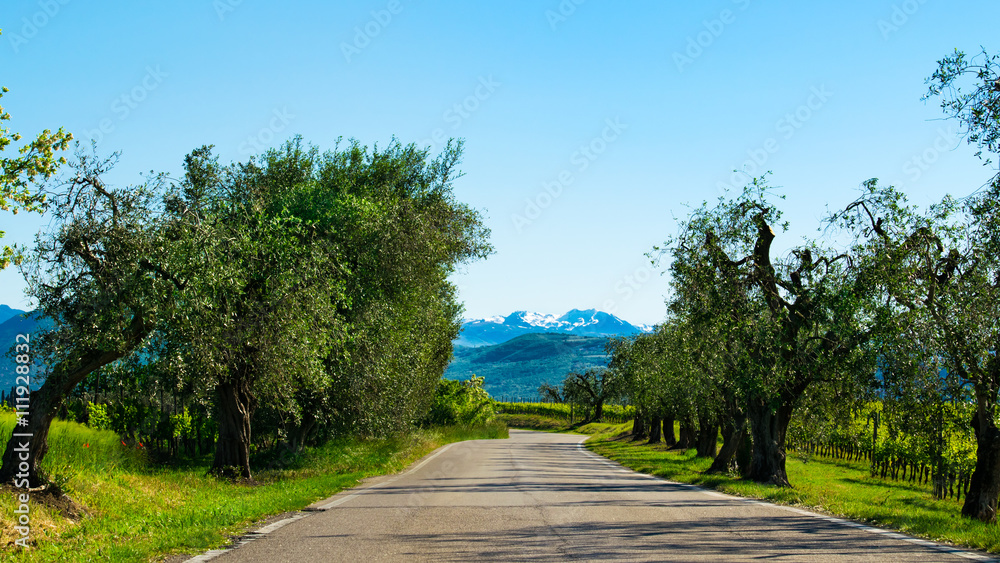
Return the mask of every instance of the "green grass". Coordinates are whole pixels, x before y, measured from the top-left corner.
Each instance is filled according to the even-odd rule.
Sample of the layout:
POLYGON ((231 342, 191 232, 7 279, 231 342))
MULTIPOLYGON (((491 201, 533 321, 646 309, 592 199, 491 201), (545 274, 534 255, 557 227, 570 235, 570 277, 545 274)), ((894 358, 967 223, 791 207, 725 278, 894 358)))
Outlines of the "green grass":
MULTIPOLYGON (((585 417, 587 413, 585 408, 577 406, 574 413, 571 405, 564 403, 545 403, 501 402, 495 402, 495 408, 498 413, 528 415, 537 415, 550 418, 563 420, 567 425, 572 418, 579 420, 585 417), (571 418, 571 413, 576 415, 571 418)), ((604 405, 603 419, 620 423, 630 421, 634 416, 634 410, 632 406, 612 405, 604 405)))
POLYGON ((929 484, 923 486, 871 477, 866 462, 850 462, 812 457, 809 462, 790 454, 785 465, 793 489, 748 482, 733 476, 703 474, 711 464, 712 459, 695 457, 695 450, 670 451, 663 445, 646 445, 642 442, 632 442, 622 435, 631 429, 631 424, 605 425, 585 444, 589 449, 632 469, 674 481, 694 484, 738 496, 760 499, 779 504, 797 506, 937 541, 1000 553, 1000 526, 966 519, 960 516, 961 504, 955 500, 934 500, 929 484))
POLYGON ((554 432, 565 432, 570 431, 566 421, 560 418, 556 418, 534 414, 498 414, 496 418, 506 423, 509 427, 534 430, 554 432))
MULTIPOLYGON (((86 507, 89 515, 72 521, 42 503, 32 502, 32 538, 35 545, 27 552, 13 546, 13 488, 0 489, 4 502, 0 503, 0 561, 148 561, 179 553, 195 553, 226 544, 229 540, 268 516, 298 509, 352 486, 368 476, 397 472, 434 449, 446 443, 470 439, 506 438, 508 432, 502 422, 476 427, 450 427, 419 430, 405 436, 378 440, 342 439, 308 451, 294 469, 256 472, 257 484, 237 484, 207 476, 208 460, 173 468, 147 466, 142 452, 122 447, 117 436, 71 423, 55 422, 50 435, 50 451, 43 464, 74 500, 86 507)), ((0 436, 5 444, 13 422, 12 415, 0 414, 0 436)))
POLYGON ((570 425, 566 419, 556 418, 533 414, 498 414, 497 419, 505 423, 508 427, 559 433, 593 434, 608 432, 612 429, 624 425, 619 425, 607 423, 590 423, 584 424, 580 422, 570 425))

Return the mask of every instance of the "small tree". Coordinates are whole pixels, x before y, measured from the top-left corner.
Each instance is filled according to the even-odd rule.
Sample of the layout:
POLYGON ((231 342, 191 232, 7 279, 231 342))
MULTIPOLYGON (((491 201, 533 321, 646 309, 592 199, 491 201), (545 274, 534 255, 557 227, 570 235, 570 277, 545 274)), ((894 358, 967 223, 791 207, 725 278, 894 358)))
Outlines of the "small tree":
POLYGON ((586 407, 590 414, 589 421, 600 421, 603 417, 604 404, 620 395, 619 381, 614 371, 606 369, 592 368, 582 373, 572 372, 567 376, 563 383, 563 395, 568 402, 586 407))
POLYGON ((493 401, 483 387, 484 378, 473 375, 469 380, 459 381, 444 379, 439 380, 432 406, 424 421, 425 424, 439 425, 462 424, 475 424, 491 421, 495 415, 493 401))
POLYGON ((134 352, 143 344, 184 287, 183 274, 173 266, 170 240, 165 234, 161 211, 156 204, 162 177, 154 177, 142 185, 114 189, 102 180, 116 159, 99 160, 80 154, 75 175, 54 195, 53 211, 57 228, 39 238, 31 269, 21 266, 29 280, 29 290, 43 312, 55 321, 55 327, 45 334, 32 334, 31 349, 50 366, 40 389, 33 394, 25 432, 31 434, 28 473, 20 472, 18 447, 25 441, 12 438, 8 443, 0 470, 0 482, 27 481, 33 487, 45 482, 38 468, 48 449, 47 438, 50 424, 69 393, 92 372, 134 352))
POLYGON ((538 392, 544 402, 548 402, 560 404, 565 402, 565 399, 562 394, 562 390, 558 386, 547 383, 542 383, 539 387, 538 392))

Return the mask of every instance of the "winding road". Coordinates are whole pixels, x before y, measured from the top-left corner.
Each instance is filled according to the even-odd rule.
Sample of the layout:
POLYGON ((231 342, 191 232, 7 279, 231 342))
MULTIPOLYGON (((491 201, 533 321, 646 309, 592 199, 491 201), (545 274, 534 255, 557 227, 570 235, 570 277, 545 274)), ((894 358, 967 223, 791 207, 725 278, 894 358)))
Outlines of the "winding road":
POLYGON ((236 549, 210 552, 190 560, 226 562, 430 561, 824 561, 867 561, 874 562, 991 560, 983 555, 951 548, 799 510, 732 497, 686 485, 672 483, 627 470, 582 448, 584 436, 511 430, 510 440, 485 440, 456 443, 437 450, 401 474, 377 478, 313 505, 310 509, 265 526, 236 549))

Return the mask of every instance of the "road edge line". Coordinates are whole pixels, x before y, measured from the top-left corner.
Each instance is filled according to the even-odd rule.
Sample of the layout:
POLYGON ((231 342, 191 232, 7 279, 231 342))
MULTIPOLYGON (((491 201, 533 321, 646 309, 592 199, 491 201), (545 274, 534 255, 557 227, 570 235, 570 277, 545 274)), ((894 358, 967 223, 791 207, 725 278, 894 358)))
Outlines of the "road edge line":
POLYGON ((328 499, 340 496, 338 500, 316 507, 314 503, 288 517, 264 526, 256 530, 244 533, 236 543, 226 547, 214 549, 192 557, 183 563, 202 563, 210 561, 274 532, 294 522, 317 512, 324 512, 342 504, 356 497, 393 482, 418 470, 438 456, 442 454, 453 446, 463 442, 453 442, 443 446, 412 467, 407 468, 404 472, 399 473, 384 481, 368 486, 357 486, 339 492, 328 499), (349 491, 355 491, 348 494, 343 494, 349 491))
POLYGON ((986 562, 1000 562, 1000 558, 987 554, 971 551, 967 549, 943 544, 926 539, 907 535, 897 531, 874 527, 847 519, 821 514, 790 506, 782 505, 754 498, 736 496, 695 485, 687 483, 677 482, 633 470, 604 456, 597 454, 585 447, 584 443, 593 436, 584 436, 577 444, 578 450, 610 466, 638 475, 673 485, 677 485, 703 493, 709 496, 774 507, 801 515, 861 530, 870 533, 902 541, 967 559, 986 562))

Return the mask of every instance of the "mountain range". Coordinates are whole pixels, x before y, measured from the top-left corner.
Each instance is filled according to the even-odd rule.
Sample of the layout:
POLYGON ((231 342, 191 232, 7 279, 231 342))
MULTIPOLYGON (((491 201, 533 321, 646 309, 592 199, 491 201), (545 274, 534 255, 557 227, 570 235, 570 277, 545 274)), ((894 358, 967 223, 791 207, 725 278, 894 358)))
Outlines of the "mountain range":
MULTIPOLYGON (((495 397, 536 397, 538 386, 543 382, 559 384, 570 371, 606 365, 605 343, 609 337, 632 335, 651 331, 653 327, 632 324, 606 312, 574 309, 559 317, 520 310, 509 315, 465 321, 459 338, 455 340, 454 357, 444 376, 453 379, 467 379, 473 374, 486 377, 485 388, 495 397)), ((0 305, 0 388, 6 392, 14 385, 16 362, 6 354, 18 334, 37 332, 49 328, 52 320, 40 319, 38 314, 0 305)), ((33 388, 41 382, 33 381, 33 388)))
POLYGON ((646 325, 634 325, 611 314, 593 309, 582 310, 574 309, 559 317, 526 311, 517 311, 507 316, 497 316, 484 319, 465 320, 462 326, 463 330, 454 342, 456 346, 472 347, 489 346, 503 343, 526 334, 541 333, 553 333, 579 336, 600 337, 627 336, 651 331, 653 327, 646 325))
MULTIPOLYGON (((4 305, 0 305, 0 390, 6 393, 14 386, 16 378, 15 370, 17 365, 14 357, 6 355, 10 349, 16 342, 17 334, 31 334, 50 328, 52 321, 33 312, 27 312, 4 305)), ((36 388, 41 385, 41 380, 32 378, 32 388, 36 388)), ((40 365, 36 363, 34 373, 38 373, 40 365)))
POLYGON ((447 379, 466 380, 474 374, 485 378, 484 387, 494 399, 539 401, 538 388, 543 383, 561 385, 569 372, 607 366, 607 355, 604 348, 608 338, 555 333, 531 333, 519 336, 500 344, 475 347, 455 346, 453 360, 449 365, 444 375, 447 379))

